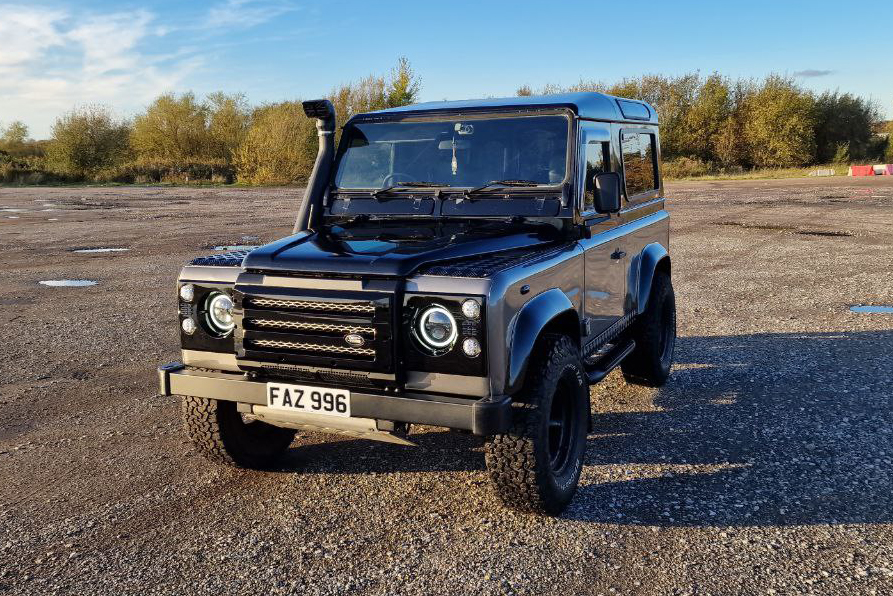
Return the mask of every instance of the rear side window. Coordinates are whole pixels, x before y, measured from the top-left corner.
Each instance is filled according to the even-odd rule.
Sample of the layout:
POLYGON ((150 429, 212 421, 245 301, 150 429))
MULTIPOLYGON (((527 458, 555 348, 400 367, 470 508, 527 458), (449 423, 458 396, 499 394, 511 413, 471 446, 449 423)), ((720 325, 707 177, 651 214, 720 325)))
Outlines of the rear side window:
POLYGON ((595 189, 594 184, 594 177, 601 173, 607 172, 609 163, 608 152, 609 143, 596 141, 589 141, 585 147, 586 170, 585 174, 584 211, 594 210, 594 200, 595 189))
POLYGON ((650 114, 648 107, 641 103, 627 100, 617 100, 617 101, 622 113, 625 118, 640 120, 649 120, 650 114))
POLYGON ((653 134, 645 133, 634 133, 624 132, 622 136, 621 148, 622 152, 627 194, 630 197, 657 189, 655 138, 653 134))

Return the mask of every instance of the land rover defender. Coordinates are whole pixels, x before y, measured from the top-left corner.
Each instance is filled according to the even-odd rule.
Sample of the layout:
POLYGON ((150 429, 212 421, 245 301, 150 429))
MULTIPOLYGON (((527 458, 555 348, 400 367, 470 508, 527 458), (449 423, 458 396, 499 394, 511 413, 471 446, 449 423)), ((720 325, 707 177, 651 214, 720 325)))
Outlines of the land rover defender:
POLYGON ((247 467, 268 467, 289 447, 298 428, 412 445, 411 424, 440 426, 487 437, 486 466, 501 501, 521 509, 558 515, 569 504, 579 482, 591 420, 589 387, 619 365, 628 382, 659 386, 669 377, 675 342, 675 307, 669 250, 669 222, 661 183, 658 116, 647 103, 589 92, 547 96, 427 103, 355 115, 344 124, 337 150, 335 109, 327 99, 303 102, 305 113, 316 120, 320 147, 291 235, 261 247, 197 258, 183 268, 177 283, 182 361, 159 367, 160 394, 181 396, 185 429, 199 451, 214 460, 247 467))

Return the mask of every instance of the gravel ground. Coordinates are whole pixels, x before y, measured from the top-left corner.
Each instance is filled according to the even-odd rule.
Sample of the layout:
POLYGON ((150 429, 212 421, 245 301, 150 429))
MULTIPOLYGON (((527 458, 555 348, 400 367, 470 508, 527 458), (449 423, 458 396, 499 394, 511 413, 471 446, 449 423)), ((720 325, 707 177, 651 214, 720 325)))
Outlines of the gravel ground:
POLYGON ((850 304, 893 304, 893 178, 677 183, 669 188, 679 325, 677 364, 669 385, 658 391, 625 385, 616 373, 592 391, 594 422, 579 494, 564 516, 552 520, 502 509, 488 486, 480 439, 424 427, 413 430, 420 447, 412 448, 300 433, 280 471, 260 472, 217 467, 203 461, 183 438, 175 400, 155 396, 156 364, 178 359, 173 281, 181 264, 215 245, 268 241, 287 233, 301 192, 293 189, 169 188, 0 188, 0 303, 4 308, 0 373, 0 592, 15 594, 337 594, 893 594, 893 379, 893 315, 852 314, 850 304), (39 286, 38 281, 65 278, 96 279, 95 287, 58 288, 39 286), (126 253, 72 253, 72 248, 129 247, 126 253))

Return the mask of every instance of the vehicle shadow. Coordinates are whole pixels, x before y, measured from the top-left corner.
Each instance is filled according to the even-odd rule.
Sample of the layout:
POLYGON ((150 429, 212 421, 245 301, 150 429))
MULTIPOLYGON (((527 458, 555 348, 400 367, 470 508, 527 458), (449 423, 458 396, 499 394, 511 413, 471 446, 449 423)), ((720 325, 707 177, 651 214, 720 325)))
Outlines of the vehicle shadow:
POLYGON ((627 524, 666 525, 784 525, 893 522, 893 351, 893 331, 873 332, 768 334, 679 338, 676 362, 679 366, 667 386, 656 392, 652 401, 657 411, 608 413, 595 416, 595 438, 590 437, 586 461, 598 474, 599 466, 619 466, 638 478, 630 480, 617 479, 615 474, 582 486, 566 516, 574 519, 627 524))
POLYGON ((297 441, 283 458, 276 470, 285 472, 343 474, 354 474, 433 471, 464 471, 481 470, 485 468, 483 451, 484 439, 473 435, 455 432, 422 432, 414 431, 407 437, 418 446, 413 447, 370 440, 343 438, 332 435, 316 435, 304 432, 299 434, 317 442, 300 443, 303 437, 297 441))
MULTIPOLYGON (((620 384, 607 400, 622 403, 648 403, 637 411, 619 411, 616 403, 594 404, 593 432, 588 442, 583 481, 564 518, 609 523, 674 526, 785 525, 893 522, 893 336, 893 331, 876 332, 755 334, 742 336, 680 337, 677 342, 676 369, 666 387, 655 390, 620 384)), ((482 438, 457 433, 423 432, 409 435, 420 447, 413 448, 362 440, 315 438, 290 450, 279 470, 290 472, 350 474, 431 471, 483 471, 482 438)))

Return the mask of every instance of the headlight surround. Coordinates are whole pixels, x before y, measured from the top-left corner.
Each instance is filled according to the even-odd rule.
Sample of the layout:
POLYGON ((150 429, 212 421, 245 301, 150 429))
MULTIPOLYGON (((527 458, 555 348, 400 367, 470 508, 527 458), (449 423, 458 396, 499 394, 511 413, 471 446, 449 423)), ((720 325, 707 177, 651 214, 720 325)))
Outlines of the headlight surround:
POLYGON ((214 335, 219 337, 223 337, 231 333, 235 325, 233 317, 233 310, 234 304, 230 296, 222 292, 216 291, 208 294, 205 300, 205 319, 207 330, 214 335))
POLYGON ((433 304, 420 312, 414 324, 414 333, 423 347, 433 354, 440 354, 450 350, 455 343, 458 336, 458 327, 455 319, 447 308, 439 304, 433 304))

